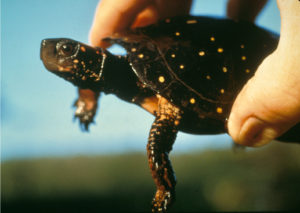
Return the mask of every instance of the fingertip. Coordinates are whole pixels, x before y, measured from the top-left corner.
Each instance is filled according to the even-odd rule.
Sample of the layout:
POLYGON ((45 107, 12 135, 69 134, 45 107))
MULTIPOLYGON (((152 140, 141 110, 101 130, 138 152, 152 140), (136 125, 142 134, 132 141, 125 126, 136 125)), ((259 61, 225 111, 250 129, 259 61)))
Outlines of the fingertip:
POLYGON ((228 128, 228 132, 235 142, 244 145, 239 136, 242 126, 245 121, 251 114, 251 112, 248 107, 250 106, 250 110, 254 107, 251 107, 251 101, 249 104, 249 99, 250 95, 246 93, 248 93, 248 88, 251 83, 252 80, 250 79, 239 93, 234 102, 228 119, 228 125, 227 123, 228 128))
POLYGON ((102 39, 109 35, 109 34, 102 33, 104 32, 102 31, 96 27, 92 27, 89 33, 88 40, 89 38, 89 43, 93 46, 97 46, 99 47, 106 48, 110 46, 111 45, 106 42, 102 41, 102 39))
POLYGON ((238 142, 238 134, 240 130, 240 125, 238 125, 237 118, 234 111, 231 111, 230 115, 228 119, 227 127, 228 129, 228 133, 237 144, 238 142))
POLYGON ((260 116, 260 112, 264 110, 264 107, 260 101, 260 98, 257 90, 252 88, 260 87, 256 85, 255 76, 249 80, 240 92, 237 97, 233 105, 228 121, 228 132, 235 142, 244 146, 257 147, 266 144, 277 136, 276 131, 270 127, 268 123, 260 116))
POLYGON ((235 142, 242 145, 255 147, 264 145, 281 135, 298 122, 300 117, 299 106, 300 108, 299 93, 295 93, 291 88, 296 88, 299 84, 294 82, 295 78, 288 77, 288 73, 281 75, 274 67, 278 59, 269 58, 260 65, 254 77, 249 80, 238 95, 232 107, 230 115, 228 119, 228 132, 235 142))
POLYGON ((89 42, 94 46, 99 46, 104 47, 109 45, 101 40, 102 39, 116 32, 122 31, 126 29, 129 29, 136 17, 138 13, 142 11, 150 2, 147 0, 130 0, 126 1, 122 0, 114 0, 116 1, 108 0, 103 0, 99 2, 96 10, 92 26, 89 35, 89 42))

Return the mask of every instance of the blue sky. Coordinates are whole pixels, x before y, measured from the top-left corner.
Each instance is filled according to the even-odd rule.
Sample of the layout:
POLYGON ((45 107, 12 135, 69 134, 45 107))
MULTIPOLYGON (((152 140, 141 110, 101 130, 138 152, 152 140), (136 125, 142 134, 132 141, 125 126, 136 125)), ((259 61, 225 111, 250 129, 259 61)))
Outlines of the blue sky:
MULTIPOLYGON (((39 58, 40 43, 42 39, 53 37, 69 37, 87 43, 89 30, 98 0, 1 0, 1 156, 2 160, 20 158, 86 154, 100 154, 130 151, 145 151, 148 134, 153 118, 150 114, 134 105, 120 101, 113 95, 103 96, 100 101, 100 107, 96 119, 96 125, 92 125, 89 133, 84 133, 80 131, 78 123, 72 122, 74 110, 72 104, 77 96, 75 87, 45 70, 39 58)), ((180 133, 174 147, 175 153, 210 147, 227 147, 231 145, 229 137, 225 135, 217 136, 199 136, 180 133)), ((193 3, 192 15, 225 16, 226 0, 198 0, 193 3)), ((280 26, 280 18, 275 0, 271 0, 258 18, 257 24, 273 31, 279 32, 280 26)), ((117 53, 118 49, 114 47, 113 51, 117 53)))

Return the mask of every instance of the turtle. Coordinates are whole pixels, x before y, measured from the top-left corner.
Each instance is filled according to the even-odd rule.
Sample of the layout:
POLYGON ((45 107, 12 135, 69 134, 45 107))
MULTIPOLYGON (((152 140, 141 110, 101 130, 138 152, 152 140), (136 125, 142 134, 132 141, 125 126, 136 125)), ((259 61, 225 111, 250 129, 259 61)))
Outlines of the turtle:
MULTIPOLYGON (((152 25, 115 33, 103 40, 109 43, 122 46, 126 51, 126 55, 114 55, 104 48, 95 47, 67 38, 56 38, 42 40, 40 56, 46 69, 63 78, 78 87, 80 96, 75 104, 77 108, 75 116, 79 118, 85 130, 93 120, 96 110, 99 93, 114 94, 124 101, 136 104, 152 114, 155 118, 150 131, 147 146, 147 153, 149 165, 157 189, 152 202, 152 212, 166 212, 175 199, 175 190, 176 180, 169 156, 178 131, 194 134, 212 134, 227 133, 226 123, 233 103, 236 96, 248 79, 252 77, 256 69, 263 59, 275 50, 280 36, 246 21, 237 21, 221 18, 187 15, 189 16, 178 16, 161 20, 152 25)), ((288 141, 299 140, 298 129, 281 138, 288 141)))

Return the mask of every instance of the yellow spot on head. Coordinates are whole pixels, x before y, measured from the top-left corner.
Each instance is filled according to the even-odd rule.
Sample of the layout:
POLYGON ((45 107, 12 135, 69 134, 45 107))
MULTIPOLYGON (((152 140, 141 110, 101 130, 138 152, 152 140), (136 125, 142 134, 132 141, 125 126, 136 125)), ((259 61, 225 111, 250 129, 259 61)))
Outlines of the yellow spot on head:
POLYGON ((191 98, 190 101, 191 104, 195 104, 196 100, 193 98, 191 98))
POLYGON ((246 73, 250 73, 250 69, 246 69, 245 71, 246 73))
POLYGON ((243 49, 245 47, 242 43, 240 47, 243 49))
POLYGON ((211 36, 210 41, 214 42, 215 41, 215 37, 212 37, 211 36))
POLYGON ((241 58, 244 62, 246 60, 246 56, 242 56, 241 58))
POLYGON ((206 79, 210 80, 212 78, 210 77, 212 76, 208 75, 207 74, 206 79))
POLYGON ((80 49, 82 52, 86 52, 86 50, 84 46, 81 46, 80 49))
POLYGON ((158 80, 160 83, 164 83, 165 82, 165 78, 163 76, 159 76, 158 80))
POLYGON ((171 57, 174 58, 177 56, 174 54, 172 54, 171 57))
POLYGON ((143 58, 145 56, 143 54, 139 54, 138 56, 139 58, 143 58))
POLYGON ((184 69, 184 65, 180 65, 180 67, 179 65, 180 69, 184 69))
POLYGON ((204 51, 200 51, 198 54, 200 55, 198 56, 204 56, 205 54, 205 52, 204 51))
POLYGON ((223 67, 222 69, 225 74, 228 70, 227 67, 223 67))
POLYGON ((217 107, 216 111, 218 111, 216 112, 220 114, 223 113, 223 109, 221 107, 217 107))
POLYGON ((176 36, 180 36, 180 32, 176 32, 175 34, 176 36))
POLYGON ((132 48, 131 50, 132 52, 136 52, 136 48, 132 48))
POLYGON ((222 53, 224 51, 223 48, 219 48, 216 50, 220 53, 222 53))
POLYGON ((176 119, 174 123, 175 125, 176 126, 177 126, 181 123, 177 120, 176 119))
POLYGON ((79 60, 78 59, 74 59, 73 62, 74 63, 79 63, 79 60))
POLYGON ((225 90, 223 89, 221 89, 220 92, 222 94, 224 94, 225 90))

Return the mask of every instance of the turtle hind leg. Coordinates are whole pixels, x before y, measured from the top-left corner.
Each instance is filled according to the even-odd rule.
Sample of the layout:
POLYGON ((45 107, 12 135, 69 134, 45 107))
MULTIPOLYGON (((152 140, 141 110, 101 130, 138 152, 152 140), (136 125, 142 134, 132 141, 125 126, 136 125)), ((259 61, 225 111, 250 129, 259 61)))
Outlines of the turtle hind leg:
POLYGON ((156 119, 152 125, 148 141, 147 147, 147 151, 149 166, 154 180, 157 188, 157 190, 152 202, 152 212, 166 212, 168 208, 173 202, 175 199, 175 190, 176 180, 173 168, 169 159, 169 153, 172 149, 173 144, 176 138, 178 130, 177 126, 178 126, 180 119, 180 110, 176 107, 171 104, 165 99, 160 97, 159 100, 159 105, 158 109, 156 113, 156 119))
POLYGON ((78 91, 79 95, 78 99, 75 101, 74 106, 76 108, 74 118, 78 118, 79 119, 79 123, 82 131, 88 131, 89 126, 94 120, 94 116, 95 116, 98 104, 97 102, 100 94, 99 92, 95 92, 91 90, 87 89, 79 89, 78 91))

